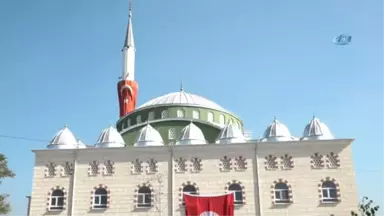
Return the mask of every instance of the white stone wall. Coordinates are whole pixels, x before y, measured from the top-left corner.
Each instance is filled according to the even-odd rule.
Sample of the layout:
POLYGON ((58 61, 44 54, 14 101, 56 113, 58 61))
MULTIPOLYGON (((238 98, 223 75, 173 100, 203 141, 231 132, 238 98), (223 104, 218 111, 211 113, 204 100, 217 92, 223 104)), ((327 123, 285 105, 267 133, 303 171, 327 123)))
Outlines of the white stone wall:
POLYGON ((349 215, 351 210, 355 209, 358 203, 351 149, 347 142, 332 141, 326 142, 318 142, 314 142, 278 143, 277 144, 265 143, 258 146, 258 162, 260 185, 261 214, 278 216, 281 215, 311 215, 315 216, 336 215, 349 215), (341 201, 336 204, 321 204, 320 200, 319 183, 328 177, 336 180, 340 187, 341 201), (292 204, 285 206, 272 205, 272 198, 273 194, 271 188, 274 184, 274 181, 280 180, 287 181, 291 187, 292 193, 292 204), (333 152, 339 154, 340 163, 340 167, 331 169, 326 167, 319 169, 315 169, 311 168, 311 155, 316 152, 325 155, 333 152), (265 165, 265 156, 272 155, 279 157, 286 154, 292 156, 294 167, 289 170, 282 170, 280 164, 278 170, 266 170, 265 165))
POLYGON ((56 215, 121 215, 154 216, 183 216, 185 211, 181 204, 183 184, 192 184, 196 186, 200 194, 221 194, 225 192, 229 184, 235 182, 244 187, 245 204, 235 207, 235 215, 304 215, 346 215, 356 207, 358 201, 356 189, 350 140, 323 142, 301 142, 217 145, 152 147, 140 148, 131 147, 115 149, 81 149, 77 151, 67 150, 45 150, 36 152, 36 164, 34 170, 33 188, 31 203, 31 216, 47 215, 48 192, 56 186, 63 187, 68 193, 66 210, 54 214, 56 215), (325 177, 334 178, 339 185, 342 200, 336 205, 328 205, 320 204, 318 186, 325 177), (285 206, 277 206, 272 204, 272 191, 271 186, 280 179, 287 181, 292 190, 292 204, 285 206), (326 154, 333 152, 339 155, 340 167, 335 169, 312 169, 310 156, 315 152, 326 154), (137 208, 135 195, 139 186, 148 181, 155 194, 161 197, 161 202, 155 199, 153 208, 137 208), (265 156, 272 155, 280 157, 286 154, 292 157, 294 167, 289 170, 265 170, 265 156), (103 211, 97 210, 92 210, 92 190, 100 185, 110 191, 110 201, 109 208, 103 211), (75 174, 72 182, 72 176, 60 176, 60 166, 56 167, 56 177, 45 177, 46 165, 50 162, 60 165, 66 162, 72 162, 76 159, 75 174), (103 163, 109 160, 114 163, 114 173, 110 175, 103 175, 103 163), (91 161, 99 162, 99 173, 94 176, 88 176, 91 161), (141 173, 132 173, 132 162, 137 159, 143 162, 141 173), (148 173, 147 160, 154 159, 158 165, 156 173, 148 173), (179 172, 177 163, 171 159, 186 159, 186 171, 179 172), (230 170, 223 170, 221 159, 225 156, 231 159, 230 170), (246 163, 245 170, 238 170, 238 164, 235 159, 241 156, 246 163), (201 159, 201 169, 197 171, 191 160, 195 158, 201 159), (163 186, 161 187, 151 178, 163 175, 163 186), (72 197, 72 184, 74 193, 72 197), (73 198, 73 211, 71 211, 73 198))
MULTIPOLYGON (((63 166, 66 162, 71 160, 72 155, 69 151, 64 153, 53 157, 49 154, 39 153, 36 154, 32 188, 31 201, 30 216, 39 215, 44 215, 47 211, 49 200, 49 193, 52 192, 52 189, 58 187, 63 188, 67 195, 66 201, 68 204, 68 194, 70 190, 70 186, 71 176, 63 176, 63 166), (54 176, 46 176, 48 173, 47 165, 50 163, 54 163, 55 167, 55 171, 54 176)), ((68 207, 63 211, 54 213, 57 215, 68 215, 68 207)))
POLYGON ((186 158, 189 163, 188 170, 184 173, 175 173, 174 185, 175 189, 174 196, 175 216, 185 215, 185 208, 179 204, 181 204, 183 184, 188 184, 188 182, 197 186, 200 194, 222 194, 227 192, 226 188, 228 184, 233 182, 240 183, 240 185, 244 186, 245 204, 235 208, 235 215, 255 215, 255 207, 254 186, 257 181, 253 176, 254 171, 253 166, 255 158, 255 145, 243 145, 239 144, 238 146, 231 145, 223 146, 216 145, 202 146, 177 146, 180 148, 175 148, 174 153, 174 158, 186 158), (199 172, 193 172, 191 169, 193 164, 189 161, 194 157, 200 158, 202 161, 202 170, 199 172), (220 166, 221 160, 219 160, 225 156, 231 159, 231 169, 228 171, 221 171, 220 166), (247 165, 245 170, 237 170, 235 159, 240 156, 244 157, 247 165))

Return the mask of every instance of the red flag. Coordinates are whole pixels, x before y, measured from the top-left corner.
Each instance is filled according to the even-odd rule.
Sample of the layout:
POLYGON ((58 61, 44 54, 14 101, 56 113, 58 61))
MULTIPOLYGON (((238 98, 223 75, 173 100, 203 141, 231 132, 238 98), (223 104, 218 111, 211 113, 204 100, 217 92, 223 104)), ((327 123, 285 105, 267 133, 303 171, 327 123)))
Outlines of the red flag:
POLYGON ((203 196, 184 194, 184 198, 186 210, 186 216, 234 216, 234 197, 232 193, 228 194, 216 196, 203 196))

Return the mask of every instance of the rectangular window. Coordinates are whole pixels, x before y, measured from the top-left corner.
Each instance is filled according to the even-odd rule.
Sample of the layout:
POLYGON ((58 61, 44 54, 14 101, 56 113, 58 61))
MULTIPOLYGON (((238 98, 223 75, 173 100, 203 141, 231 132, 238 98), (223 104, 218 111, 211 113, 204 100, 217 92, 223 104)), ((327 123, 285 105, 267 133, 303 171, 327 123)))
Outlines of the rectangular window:
POLYGON ((289 191, 285 189, 284 190, 280 190, 279 189, 275 190, 275 202, 278 203, 288 203, 289 201, 289 191))
POLYGON ((94 198, 94 202, 93 207, 99 209, 106 208, 107 206, 107 195, 95 195, 94 198))
POLYGON ((153 120, 154 118, 154 112, 152 111, 150 112, 149 112, 148 116, 148 120, 153 120))
POLYGON ((243 196, 242 191, 238 191, 232 190, 234 191, 230 191, 233 192, 234 196, 234 204, 242 204, 243 202, 243 196))
POLYGON ((210 122, 214 122, 214 114, 211 112, 209 112, 207 118, 208 121, 210 122))
POLYGON ((50 206, 50 210, 62 210, 64 207, 64 197, 60 196, 52 196, 51 199, 50 206))
POLYGON ((323 201, 326 202, 336 202, 337 200, 337 190, 333 188, 323 188, 322 193, 323 197, 323 201))
POLYGON ((151 194, 149 193, 138 193, 138 207, 151 207, 151 194))
POLYGON ((170 128, 168 132, 168 138, 169 140, 173 140, 176 139, 176 132, 175 128, 170 128))

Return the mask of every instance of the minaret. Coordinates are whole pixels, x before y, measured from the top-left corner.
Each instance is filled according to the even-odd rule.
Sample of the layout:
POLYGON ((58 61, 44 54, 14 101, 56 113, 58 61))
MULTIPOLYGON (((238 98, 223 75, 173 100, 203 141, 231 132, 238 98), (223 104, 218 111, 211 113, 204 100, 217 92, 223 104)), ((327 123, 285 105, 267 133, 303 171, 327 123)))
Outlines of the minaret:
POLYGON ((121 80, 118 83, 118 93, 120 112, 120 118, 135 110, 138 90, 138 83, 134 80, 135 66, 135 48, 133 35, 132 16, 132 4, 130 1, 129 12, 129 18, 125 40, 124 45, 122 50, 123 56, 123 64, 121 80))

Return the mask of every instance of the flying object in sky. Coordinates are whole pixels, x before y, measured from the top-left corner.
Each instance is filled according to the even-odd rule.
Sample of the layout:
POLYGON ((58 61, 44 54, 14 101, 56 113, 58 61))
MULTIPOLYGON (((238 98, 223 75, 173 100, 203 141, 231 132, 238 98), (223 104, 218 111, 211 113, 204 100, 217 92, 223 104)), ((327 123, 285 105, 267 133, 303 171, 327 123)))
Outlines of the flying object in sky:
POLYGON ((333 43, 337 45, 347 45, 351 42, 352 38, 353 37, 345 34, 342 34, 338 36, 333 39, 333 43))

